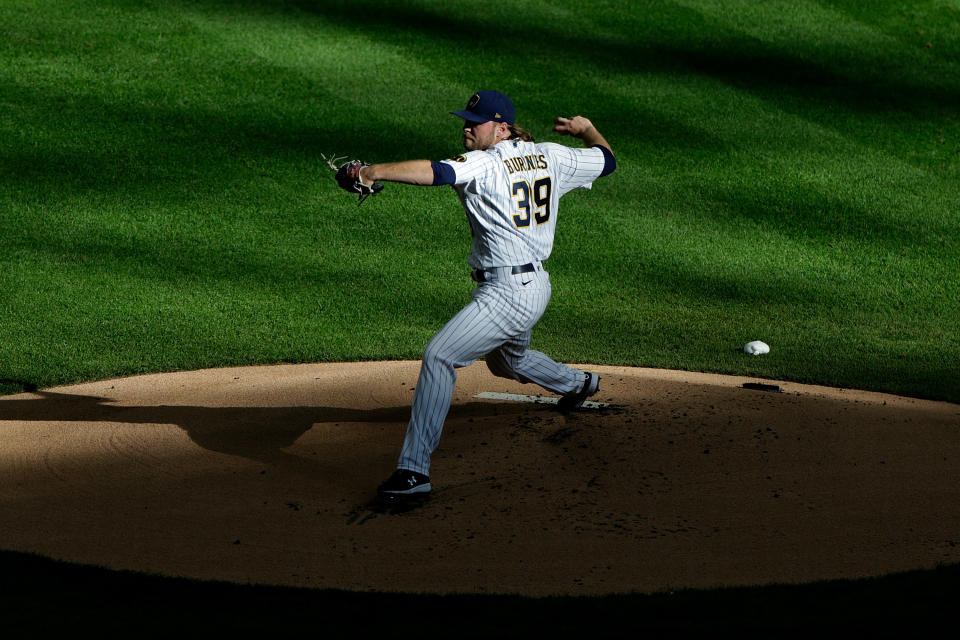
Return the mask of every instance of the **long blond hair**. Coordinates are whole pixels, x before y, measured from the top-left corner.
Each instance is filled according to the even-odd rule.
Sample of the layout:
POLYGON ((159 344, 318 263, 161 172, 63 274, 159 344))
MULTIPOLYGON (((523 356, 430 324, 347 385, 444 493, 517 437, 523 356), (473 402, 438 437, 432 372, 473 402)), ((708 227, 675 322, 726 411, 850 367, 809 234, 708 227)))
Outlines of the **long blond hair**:
POLYGON ((535 142, 534 138, 528 131, 517 125, 511 124, 509 125, 510 137, 507 139, 513 140, 517 139, 528 142, 535 142))

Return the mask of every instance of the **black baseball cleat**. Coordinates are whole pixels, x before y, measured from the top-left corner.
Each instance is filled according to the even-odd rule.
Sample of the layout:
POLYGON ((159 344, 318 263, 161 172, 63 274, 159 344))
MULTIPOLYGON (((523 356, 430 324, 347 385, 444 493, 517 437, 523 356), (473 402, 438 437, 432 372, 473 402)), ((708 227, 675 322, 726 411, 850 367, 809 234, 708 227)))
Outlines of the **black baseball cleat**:
POLYGON ((425 497, 430 495, 431 487, 429 477, 423 474, 404 469, 398 469, 378 487, 378 496, 382 498, 394 498, 425 497))
POLYGON ((580 408, 585 400, 597 392, 599 385, 599 375, 590 372, 586 372, 586 378, 580 391, 567 394, 561 397, 558 401, 557 405, 559 410, 564 413, 580 408))

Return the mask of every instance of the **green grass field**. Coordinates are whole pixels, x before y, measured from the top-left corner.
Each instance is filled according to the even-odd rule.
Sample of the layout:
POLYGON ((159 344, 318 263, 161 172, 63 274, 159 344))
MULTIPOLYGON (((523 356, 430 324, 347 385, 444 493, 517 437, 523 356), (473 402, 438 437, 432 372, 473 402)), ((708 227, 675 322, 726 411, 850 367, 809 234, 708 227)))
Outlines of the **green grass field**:
POLYGON ((550 131, 554 115, 588 115, 611 142, 619 164, 616 174, 562 200, 556 249, 548 264, 554 284, 554 300, 534 334, 534 346, 563 361, 697 370, 883 391, 960 403, 960 5, 954 0, 908 2, 845 0, 726 0, 501 2, 402 0, 386 2, 215 0, 0 0, 0 393, 140 373, 262 363, 419 358, 428 339, 469 298, 469 230, 453 191, 392 185, 362 206, 337 189, 322 153, 374 161, 450 157, 460 151, 459 120, 452 115, 477 88, 497 88, 514 97, 519 122, 541 139, 565 142, 550 131), (772 345, 768 356, 748 357, 739 348, 757 338, 772 345))
POLYGON ((0 261, 0 377, 5 391, 138 373, 253 363, 419 358, 426 341, 468 297, 468 230, 453 191, 394 186, 360 207, 336 188, 321 154, 349 155, 373 162, 420 157, 440 159, 459 152, 459 121, 451 115, 476 88, 497 87, 515 97, 519 122, 547 141, 554 115, 581 113, 594 120, 616 150, 620 169, 589 192, 564 199, 551 271, 556 296, 534 336, 536 346, 561 360, 727 372, 959 401, 960 323, 960 170, 956 105, 960 96, 960 9, 945 2, 619 2, 485 3, 376 2, 363 12, 347 2, 79 1, 7 2, 0 13, 0 261), (737 351, 753 338, 770 343, 771 355, 755 359, 737 351))

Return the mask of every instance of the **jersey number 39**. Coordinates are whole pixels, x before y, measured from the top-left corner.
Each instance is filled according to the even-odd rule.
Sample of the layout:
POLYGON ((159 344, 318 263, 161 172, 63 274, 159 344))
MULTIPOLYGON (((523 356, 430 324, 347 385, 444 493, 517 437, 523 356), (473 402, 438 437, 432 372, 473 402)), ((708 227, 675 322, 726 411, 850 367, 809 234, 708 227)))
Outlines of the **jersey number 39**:
POLYGON ((530 226, 532 217, 538 225, 547 222, 551 216, 550 207, 552 183, 551 178, 547 176, 535 181, 532 186, 526 180, 514 182, 512 186, 512 194, 515 199, 517 207, 517 213, 512 216, 517 229, 530 226))

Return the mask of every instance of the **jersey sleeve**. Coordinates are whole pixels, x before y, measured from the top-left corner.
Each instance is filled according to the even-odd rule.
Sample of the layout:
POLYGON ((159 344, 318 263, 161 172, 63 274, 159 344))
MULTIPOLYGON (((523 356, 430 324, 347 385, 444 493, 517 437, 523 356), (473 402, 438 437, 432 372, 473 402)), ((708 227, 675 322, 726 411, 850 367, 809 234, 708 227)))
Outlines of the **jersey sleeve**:
POLYGON ((578 188, 590 189, 593 181, 602 176, 608 165, 607 157, 599 147, 581 148, 574 148, 554 143, 544 143, 543 147, 549 152, 555 172, 555 177, 561 195, 578 188))
POLYGON ((446 163, 431 161, 431 168, 433 172, 433 181, 432 186, 441 186, 454 184, 456 180, 456 173, 452 166, 446 163))
POLYGON ((434 170, 435 176, 439 174, 444 180, 443 184, 450 184, 456 186, 465 185, 490 172, 491 168, 496 164, 497 160, 493 155, 485 151, 471 151, 464 154, 439 162, 440 167, 434 170))

